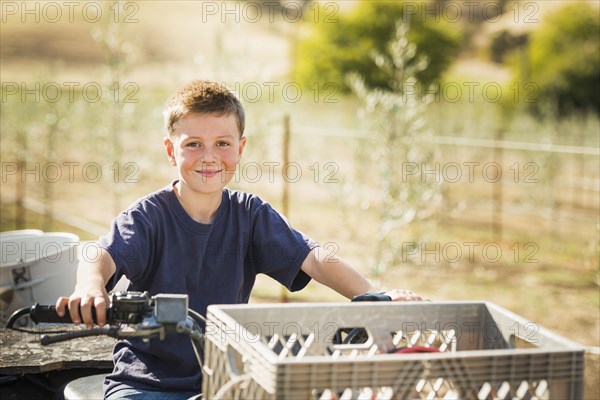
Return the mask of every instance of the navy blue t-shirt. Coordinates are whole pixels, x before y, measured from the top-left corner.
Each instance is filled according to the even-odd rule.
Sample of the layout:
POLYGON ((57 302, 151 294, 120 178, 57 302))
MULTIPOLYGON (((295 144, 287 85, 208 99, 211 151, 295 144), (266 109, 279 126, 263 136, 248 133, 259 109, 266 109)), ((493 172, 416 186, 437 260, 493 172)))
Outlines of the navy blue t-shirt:
MULTIPOLYGON (((111 231, 100 239, 100 246, 109 252, 118 268, 108 287, 124 275, 130 280, 129 290, 146 291, 151 295, 162 293, 189 294, 189 307, 205 315, 207 306, 211 304, 229 304, 246 303, 249 299, 256 275, 263 272, 293 291, 300 290, 307 285, 311 278, 299 268, 307 255, 317 244, 301 233, 291 228, 283 217, 257 196, 237 191, 223 190, 221 204, 211 224, 202 224, 193 220, 182 207, 173 189, 174 183, 138 201, 113 220, 111 231)), ((154 339, 146 343, 137 339, 119 340, 114 349, 114 371, 105 379, 105 393, 109 394, 118 389, 129 388, 201 391, 201 372, 188 336, 173 334, 164 340, 154 339)))

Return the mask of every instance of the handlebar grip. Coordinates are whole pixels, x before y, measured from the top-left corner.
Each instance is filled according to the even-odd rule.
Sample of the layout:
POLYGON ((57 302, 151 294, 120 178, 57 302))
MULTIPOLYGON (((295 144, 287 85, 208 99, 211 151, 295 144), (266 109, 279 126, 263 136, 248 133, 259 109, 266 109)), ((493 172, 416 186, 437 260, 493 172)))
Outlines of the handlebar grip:
MULTIPOLYGON (((30 319, 35 323, 73 323, 72 319, 71 319, 68 307, 65 308, 65 315, 62 317, 59 316, 56 311, 56 307, 51 305, 41 305, 37 303, 31 307, 30 312, 30 319)), ((93 321, 97 321, 96 315, 96 311, 94 307, 92 307, 92 317, 93 321)), ((107 310, 107 317, 108 319, 110 310, 107 310)))
POLYGON ((57 314, 55 306, 50 306, 42 305, 35 303, 30 310, 30 319, 35 323, 73 323, 67 307, 65 311, 65 316, 61 317, 57 314))

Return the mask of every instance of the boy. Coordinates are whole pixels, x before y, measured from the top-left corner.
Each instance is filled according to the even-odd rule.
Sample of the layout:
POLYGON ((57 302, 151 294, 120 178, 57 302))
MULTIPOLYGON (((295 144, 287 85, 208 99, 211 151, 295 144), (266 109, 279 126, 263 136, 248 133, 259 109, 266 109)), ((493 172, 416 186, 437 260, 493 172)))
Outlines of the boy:
MULTIPOLYGON (((131 282, 128 290, 147 291, 151 296, 160 293, 188 293, 190 308, 205 314, 208 304, 247 303, 257 273, 265 273, 293 291, 302 289, 312 278, 349 298, 376 290, 357 272, 341 259, 328 257, 326 262, 318 250, 318 245, 303 234, 291 228, 283 217, 255 195, 225 189, 226 184, 232 179, 246 144, 244 133, 245 116, 241 103, 232 93, 221 85, 204 81, 193 81, 177 92, 166 104, 165 118, 168 135, 163 141, 169 161, 178 171, 178 180, 159 191, 139 200, 114 219, 110 232, 99 240, 100 256, 94 261, 83 261, 78 270, 76 288, 69 298, 62 297, 57 300, 58 314, 63 315, 67 304, 73 321, 92 325, 91 306, 96 308, 98 324, 104 325, 108 298, 106 287, 111 287, 124 274, 131 282)), ((105 378, 104 388, 106 399, 137 398, 167 398, 184 399, 200 392, 202 375, 189 341, 173 335, 162 341, 120 340, 114 348, 114 372, 105 378)), ((420 300, 418 296, 408 291, 388 292, 396 300, 420 300)))

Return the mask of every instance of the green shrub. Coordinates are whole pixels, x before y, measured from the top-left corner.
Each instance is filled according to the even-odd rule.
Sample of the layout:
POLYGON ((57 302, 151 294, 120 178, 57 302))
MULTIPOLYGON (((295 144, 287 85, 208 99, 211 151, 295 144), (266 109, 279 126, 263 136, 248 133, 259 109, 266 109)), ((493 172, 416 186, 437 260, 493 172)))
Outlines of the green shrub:
MULTIPOLYGON (((306 87, 322 86, 334 84, 344 93, 350 92, 346 79, 347 74, 354 72, 365 78, 366 86, 373 88, 391 88, 394 78, 389 76, 373 62, 373 54, 389 54, 388 45, 395 35, 397 22, 402 21, 406 1, 363 1, 348 13, 338 13, 327 18, 327 10, 322 10, 321 18, 305 21, 306 30, 297 47, 296 62, 294 73, 296 81, 306 87)), ((431 16, 423 22, 418 17, 421 12, 411 12, 409 40, 418 46, 419 55, 426 55, 429 60, 429 67, 416 77, 424 86, 435 82, 447 68, 458 51, 459 37, 442 21, 437 22, 431 16)), ((411 2, 411 7, 420 6, 420 3, 411 2)))
POLYGON ((593 110, 600 113, 600 51, 598 38, 600 37, 600 16, 598 7, 581 2, 566 5, 546 16, 541 25, 531 36, 529 50, 530 74, 528 78, 539 87, 539 101, 536 108, 550 104, 556 112, 562 115, 574 110, 593 110))

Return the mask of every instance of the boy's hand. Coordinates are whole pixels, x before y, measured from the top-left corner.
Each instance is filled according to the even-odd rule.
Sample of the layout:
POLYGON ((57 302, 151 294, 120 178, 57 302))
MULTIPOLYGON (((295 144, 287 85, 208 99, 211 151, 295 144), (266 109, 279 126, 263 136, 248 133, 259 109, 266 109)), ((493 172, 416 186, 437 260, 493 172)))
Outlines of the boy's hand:
POLYGON ((102 285, 100 288, 81 288, 77 287, 72 295, 68 297, 61 297, 57 300, 56 305, 57 314, 61 317, 65 315, 65 307, 68 306, 68 310, 73 323, 78 324, 82 322, 87 326, 91 327, 95 324, 102 326, 106 324, 106 310, 109 304, 108 294, 102 285), (93 320, 92 313, 92 307, 94 307, 96 314, 96 321, 93 320))
POLYGON ((427 300, 422 298, 418 295, 411 291, 407 290, 399 290, 395 289, 390 291, 384 292, 376 292, 378 291, 369 292, 353 297, 352 302, 362 301, 418 301, 427 300))
POLYGON ((110 302, 105 287, 107 281, 116 272, 116 266, 109 252, 99 247, 100 252, 100 256, 93 260, 88 261, 84 259, 80 264, 77 271, 77 283, 74 292, 68 298, 64 297, 60 297, 56 303, 57 314, 61 317, 65 315, 65 307, 68 305, 70 317, 75 324, 83 322, 89 327, 93 326, 95 322, 100 326, 106 325, 106 310, 110 302), (96 321, 92 319, 92 305, 96 311, 96 321))
POLYGON ((382 293, 390 297, 392 301, 420 301, 427 300, 409 290, 404 290, 392 289, 393 290, 382 293))

